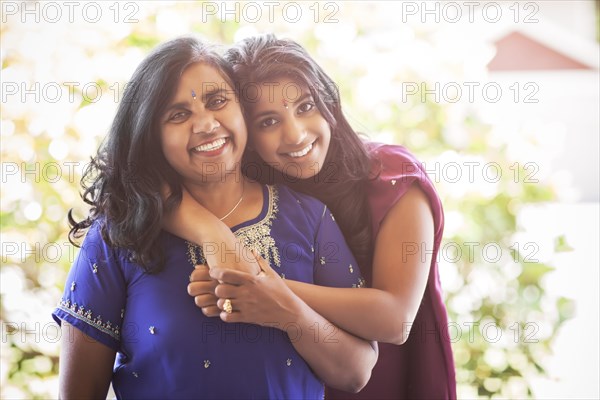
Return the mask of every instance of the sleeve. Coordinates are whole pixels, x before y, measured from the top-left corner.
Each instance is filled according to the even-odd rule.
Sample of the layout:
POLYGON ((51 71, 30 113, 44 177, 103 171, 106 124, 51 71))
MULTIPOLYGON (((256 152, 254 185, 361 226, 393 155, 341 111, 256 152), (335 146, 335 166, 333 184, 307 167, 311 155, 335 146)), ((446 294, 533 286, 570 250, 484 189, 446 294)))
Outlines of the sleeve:
POLYGON ((434 219, 436 242, 438 246, 442 236, 444 223, 444 217, 442 203, 433 183, 427 173, 426 166, 404 147, 399 145, 392 145, 369 142, 367 146, 372 158, 378 161, 377 179, 373 180, 369 186, 369 200, 371 208, 372 221, 375 225, 374 232, 379 231, 379 225, 387 213, 407 191, 415 182, 428 198, 432 211, 434 219))
POLYGON ((99 223, 95 222, 90 228, 80 250, 73 263, 67 278, 63 295, 52 315, 55 321, 60 325, 63 320, 74 326, 90 337, 118 352, 120 342, 120 333, 126 298, 126 284, 117 252, 102 240, 99 223))
POLYGON ((357 263, 349 248, 346 243, 342 233, 335 220, 334 216, 325 205, 323 209, 315 239, 314 280, 315 284, 323 286, 336 287, 360 287, 364 286, 364 281, 357 263))

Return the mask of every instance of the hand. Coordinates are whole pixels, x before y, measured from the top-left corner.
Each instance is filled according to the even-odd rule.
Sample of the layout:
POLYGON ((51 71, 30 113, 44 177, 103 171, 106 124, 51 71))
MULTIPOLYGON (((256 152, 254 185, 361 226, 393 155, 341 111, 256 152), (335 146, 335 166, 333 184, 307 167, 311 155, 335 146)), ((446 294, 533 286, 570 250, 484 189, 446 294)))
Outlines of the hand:
POLYGON ((205 265, 197 265, 190 276, 190 282, 187 287, 189 295, 194 297, 194 301, 197 306, 201 308, 202 312, 209 317, 215 317, 220 315, 221 310, 217 305, 217 301, 218 299, 215 294, 215 289, 219 282, 211 278, 208 267, 205 265))
POLYGON ((283 280, 268 264, 263 258, 255 254, 256 260, 263 271, 257 275, 230 269, 214 268, 209 271, 212 278, 220 282, 215 289, 214 293, 219 298, 217 305, 222 311, 225 299, 229 299, 233 307, 233 313, 220 312, 220 318, 225 322, 240 322, 251 323, 283 329, 290 323, 294 323, 297 319, 301 301, 287 286, 283 280))

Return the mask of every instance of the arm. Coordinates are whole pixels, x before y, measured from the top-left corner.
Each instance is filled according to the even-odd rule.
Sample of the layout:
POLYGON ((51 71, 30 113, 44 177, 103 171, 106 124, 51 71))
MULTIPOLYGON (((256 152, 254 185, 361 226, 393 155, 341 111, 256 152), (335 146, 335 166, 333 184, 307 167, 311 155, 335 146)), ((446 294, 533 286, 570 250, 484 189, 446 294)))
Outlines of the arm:
POLYGON ((180 205, 169 213, 163 219, 163 225, 164 229, 185 239, 197 244, 202 247, 208 266, 213 267, 225 267, 258 273, 259 268, 255 261, 254 257, 249 257, 229 227, 195 200, 183 186, 182 189, 182 199, 180 205))
POLYGON ((64 399, 79 399, 106 398, 112 376, 112 368, 114 363, 116 352, 110 348, 94 340, 63 320, 61 330, 61 348, 59 370, 59 398, 64 399))
MULTIPOLYGON (((402 344, 407 340, 425 289, 433 255, 424 250, 433 250, 434 239, 433 226, 433 218, 426 195, 416 186, 412 186, 406 193, 389 211, 376 238, 373 266, 373 288, 350 289, 321 286, 289 280, 284 280, 288 287, 314 310, 339 327, 361 338, 395 344, 402 344)), ((209 293, 203 288, 216 286, 205 281, 208 272, 195 271, 192 276, 194 282, 190 284, 189 293, 196 296, 196 304, 201 307, 207 316, 217 316, 220 310, 214 305, 216 298, 213 293, 209 293)))
POLYGON ((434 245, 434 234, 433 217, 426 196, 417 185, 413 185, 390 210, 383 221, 376 239, 373 263, 373 288, 362 288, 358 290, 318 286, 294 281, 286 280, 288 286, 313 309, 340 327, 362 338, 397 344, 401 344, 405 342, 410 332, 410 328, 416 316, 427 283, 432 257, 431 251, 434 245))
POLYGON ((218 305, 222 310, 225 297, 232 300, 233 313, 220 312, 221 319, 226 322, 244 322, 279 328, 287 333, 294 347, 313 370, 327 385, 344 391, 357 392, 365 386, 369 379, 378 355, 377 345, 358 338, 336 327, 312 309, 290 290, 276 272, 272 270, 264 260, 258 260, 263 270, 258 276, 234 270, 218 268, 210 271, 211 278, 228 283, 219 284, 214 292, 219 298, 218 305))

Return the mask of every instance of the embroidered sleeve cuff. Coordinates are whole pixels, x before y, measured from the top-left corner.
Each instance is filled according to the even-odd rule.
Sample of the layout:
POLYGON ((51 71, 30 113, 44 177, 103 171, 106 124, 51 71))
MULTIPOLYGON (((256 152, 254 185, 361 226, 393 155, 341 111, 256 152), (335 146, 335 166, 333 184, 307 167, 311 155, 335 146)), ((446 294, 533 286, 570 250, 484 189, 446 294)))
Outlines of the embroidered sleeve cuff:
POLYGON ((75 303, 71 304, 69 300, 65 301, 61 301, 52 314, 53 319, 60 325, 63 320, 72 325, 93 339, 107 346, 116 351, 120 349, 120 326, 109 321, 103 321, 101 315, 94 315, 92 310, 86 310, 83 306, 79 306, 75 303))

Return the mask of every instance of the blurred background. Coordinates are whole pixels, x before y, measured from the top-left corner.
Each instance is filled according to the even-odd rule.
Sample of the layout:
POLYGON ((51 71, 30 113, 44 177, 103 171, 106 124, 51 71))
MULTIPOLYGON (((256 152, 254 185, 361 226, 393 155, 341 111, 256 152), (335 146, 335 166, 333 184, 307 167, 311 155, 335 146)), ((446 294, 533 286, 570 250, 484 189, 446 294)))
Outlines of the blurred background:
POLYGON ((66 275, 77 250, 68 243, 66 212, 72 207, 81 217, 86 211, 78 195, 80 174, 107 131, 124 87, 136 66, 155 44, 191 32, 209 41, 226 45, 251 35, 267 32, 294 39, 306 47, 339 86, 346 114, 355 128, 375 140, 406 145, 423 161, 443 200, 446 214, 445 236, 440 256, 440 270, 450 321, 447 332, 453 344, 459 398, 599 398, 599 152, 599 1, 590 1, 242 2, 39 2, 1 1, 1 293, 0 397, 4 399, 56 398, 60 331, 49 316, 61 295, 66 275))

